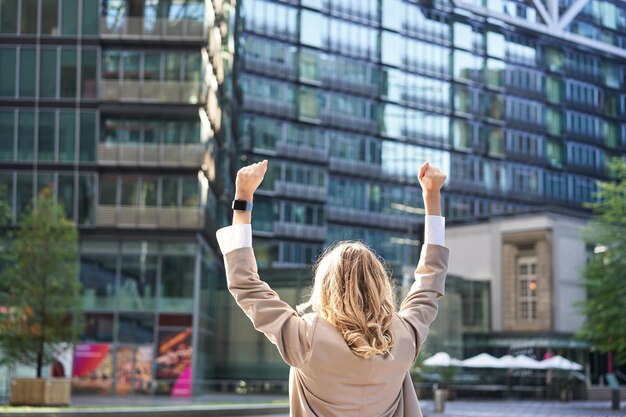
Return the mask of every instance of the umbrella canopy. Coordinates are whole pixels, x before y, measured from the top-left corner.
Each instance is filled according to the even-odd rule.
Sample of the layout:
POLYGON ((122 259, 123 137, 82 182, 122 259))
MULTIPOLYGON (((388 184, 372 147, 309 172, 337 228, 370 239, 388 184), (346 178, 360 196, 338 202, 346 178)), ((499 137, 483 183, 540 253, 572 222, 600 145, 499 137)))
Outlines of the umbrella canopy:
POLYGON ((575 362, 569 360, 559 355, 550 358, 542 361, 540 363, 543 369, 555 369, 572 370, 579 371, 583 369, 583 366, 575 362))
POLYGON ((449 354, 444 352, 440 352, 423 361, 424 366, 433 366, 433 367, 437 366, 441 367, 456 366, 461 366, 461 361, 457 359, 451 358, 449 354))
POLYGON ((504 365, 500 360, 486 353, 482 353, 478 355, 467 359, 462 362, 462 366, 466 367, 477 368, 508 368, 508 366, 504 365))
POLYGON ((542 366, 541 362, 529 357, 525 355, 519 355, 515 357, 510 355, 506 355, 499 359, 503 367, 518 369, 546 369, 542 366))

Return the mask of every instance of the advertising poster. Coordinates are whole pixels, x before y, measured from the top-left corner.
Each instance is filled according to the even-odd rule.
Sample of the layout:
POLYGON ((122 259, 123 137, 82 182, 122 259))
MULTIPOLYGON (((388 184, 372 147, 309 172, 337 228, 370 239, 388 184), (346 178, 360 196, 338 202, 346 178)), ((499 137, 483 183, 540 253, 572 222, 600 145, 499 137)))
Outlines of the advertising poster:
POLYGON ((191 328, 179 331, 162 331, 159 335, 159 346, 156 360, 157 364, 157 378, 159 381, 159 391, 163 392, 175 397, 191 396, 192 392, 192 378, 191 363, 192 353, 191 328))
POLYGON ((120 346, 116 351, 116 381, 115 388, 116 394, 123 395, 134 393, 150 393, 151 386, 153 378, 152 371, 152 364, 153 348, 149 345, 144 346, 120 346))
POLYGON ((113 362, 111 352, 111 345, 106 343, 84 343, 75 345, 73 359, 72 381, 74 392, 109 395, 112 387, 113 362))

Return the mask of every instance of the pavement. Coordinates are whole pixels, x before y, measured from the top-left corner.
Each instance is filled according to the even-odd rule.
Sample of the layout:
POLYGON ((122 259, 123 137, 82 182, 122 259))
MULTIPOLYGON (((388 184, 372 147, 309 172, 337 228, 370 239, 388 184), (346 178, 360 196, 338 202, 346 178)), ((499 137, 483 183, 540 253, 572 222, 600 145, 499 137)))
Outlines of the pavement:
MULTIPOLYGON (((31 417, 58 416, 72 417, 76 416, 103 417, 137 417, 141 416, 160 417, 178 416, 185 417, 230 416, 240 416, 289 417, 287 395, 249 394, 242 395, 225 393, 207 395, 190 398, 177 398, 154 396, 113 397, 91 396, 74 396, 71 408, 57 408, 53 410, 22 408, 0 409, 0 416, 5 417, 31 417)), ((419 400, 424 417, 626 417, 626 401, 622 401, 620 410, 610 410, 610 401, 575 401, 569 402, 522 400, 495 400, 487 401, 463 400, 447 401, 445 413, 434 413, 432 400, 419 400)))

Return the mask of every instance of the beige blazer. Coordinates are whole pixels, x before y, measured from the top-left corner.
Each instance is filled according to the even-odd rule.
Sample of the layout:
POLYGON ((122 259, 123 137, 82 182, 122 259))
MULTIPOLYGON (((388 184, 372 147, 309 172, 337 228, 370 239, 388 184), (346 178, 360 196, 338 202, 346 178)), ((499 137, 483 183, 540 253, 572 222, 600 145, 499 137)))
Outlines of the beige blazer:
POLYGON ((422 416, 409 371, 428 333, 430 324, 436 316, 438 308, 437 300, 443 296, 449 253, 448 248, 433 244, 424 244, 415 274, 415 280, 395 317, 392 326, 395 343, 387 357, 377 356, 371 359, 364 359, 353 354, 348 347, 341 334, 336 328, 313 312, 300 317, 291 306, 281 300, 268 284, 259 279, 253 248, 248 247, 238 248, 227 253, 224 258, 229 289, 238 304, 250 319, 257 330, 263 332, 278 349, 281 356, 290 367, 289 392, 291 416, 324 417, 407 417, 422 416))

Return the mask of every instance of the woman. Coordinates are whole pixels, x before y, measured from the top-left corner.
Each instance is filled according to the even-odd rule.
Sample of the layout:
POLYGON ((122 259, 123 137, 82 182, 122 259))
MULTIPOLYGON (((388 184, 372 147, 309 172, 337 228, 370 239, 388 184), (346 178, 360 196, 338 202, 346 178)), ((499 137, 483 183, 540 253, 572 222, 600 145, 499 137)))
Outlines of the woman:
POLYGON ((314 312, 300 315, 260 279, 251 242, 251 212, 254 193, 263 179, 269 163, 265 160, 242 168, 237 172, 233 225, 219 229, 216 234, 224 259, 229 290, 258 331, 263 332, 278 349, 285 362, 290 365, 289 391, 291 416, 355 417, 422 416, 410 376, 409 370, 426 338, 430 324, 437 314, 437 300, 443 296, 449 251, 444 245, 444 222, 440 207, 440 191, 446 177, 440 170, 424 162, 418 174, 425 206, 425 239, 413 284, 399 311, 395 313, 392 284, 381 260, 362 243, 350 241, 341 242, 326 250, 316 264, 313 291, 309 304, 314 312))

